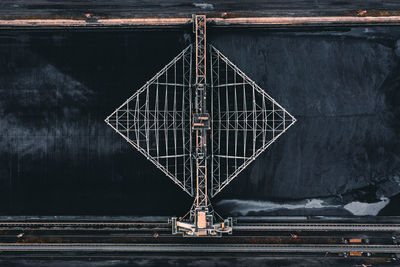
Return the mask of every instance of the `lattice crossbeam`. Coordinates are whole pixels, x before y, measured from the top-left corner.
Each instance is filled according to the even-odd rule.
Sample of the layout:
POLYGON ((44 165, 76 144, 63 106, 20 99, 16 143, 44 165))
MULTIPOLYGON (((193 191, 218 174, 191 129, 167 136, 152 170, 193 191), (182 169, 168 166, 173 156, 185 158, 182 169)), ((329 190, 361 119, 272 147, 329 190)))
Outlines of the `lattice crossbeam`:
POLYGON ((211 196, 215 196, 258 156, 291 126, 296 122, 295 118, 280 105, 217 49, 211 45, 210 60, 211 91, 212 127, 211 137, 212 141, 211 170, 211 196))
POLYGON ((155 165, 186 192, 193 197, 192 139, 191 128, 191 121, 192 99, 191 95, 192 77, 192 45, 190 45, 169 63, 149 81, 129 98, 109 116, 105 120, 111 127, 155 165))

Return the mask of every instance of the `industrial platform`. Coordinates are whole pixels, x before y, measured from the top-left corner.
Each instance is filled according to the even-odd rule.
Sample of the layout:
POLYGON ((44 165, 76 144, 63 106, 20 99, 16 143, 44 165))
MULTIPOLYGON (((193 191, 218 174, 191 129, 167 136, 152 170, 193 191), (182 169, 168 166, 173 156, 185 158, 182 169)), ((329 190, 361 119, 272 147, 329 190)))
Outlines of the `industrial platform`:
POLYGON ((301 255, 305 257, 326 256, 335 258, 348 257, 364 258, 369 261, 384 259, 391 262, 397 262, 400 252, 400 218, 394 217, 366 218, 362 219, 354 217, 333 218, 325 217, 266 217, 262 218, 246 217, 239 217, 234 224, 232 234, 222 238, 208 237, 186 237, 173 235, 167 217, 150 218, 140 217, 10 217, 0 219, 0 249, 2 257, 13 258, 21 256, 29 258, 53 258, 69 256, 90 257, 94 258, 107 256, 113 258, 142 256, 147 255, 173 255, 181 257, 190 257, 194 255, 213 255, 217 257, 225 257, 229 255, 251 255, 260 256, 301 255))

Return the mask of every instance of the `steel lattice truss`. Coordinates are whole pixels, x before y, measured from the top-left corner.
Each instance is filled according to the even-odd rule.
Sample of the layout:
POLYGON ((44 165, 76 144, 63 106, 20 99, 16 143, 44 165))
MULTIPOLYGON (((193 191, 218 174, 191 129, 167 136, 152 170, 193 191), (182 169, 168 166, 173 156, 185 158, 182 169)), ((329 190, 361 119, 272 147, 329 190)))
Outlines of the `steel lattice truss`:
POLYGON ((106 122, 128 142, 132 145, 185 191, 190 195, 193 195, 193 182, 191 120, 192 98, 191 94, 192 66, 192 44, 185 49, 141 88, 129 98, 107 118, 106 122))
MULTIPOLYGON (((196 138, 192 131, 192 118, 194 98, 192 85, 196 82, 192 59, 196 56, 191 45, 185 49, 142 87, 106 118, 106 122, 129 143, 145 156, 186 192, 194 197, 194 179, 196 170, 194 168, 194 151, 196 138)), ((208 143, 210 148, 206 156, 211 166, 207 171, 210 178, 209 192, 212 198, 217 194, 236 177, 247 166, 291 126, 295 123, 296 119, 212 45, 207 54, 208 73, 204 76, 210 78, 207 82, 208 108, 211 118, 211 131, 208 143)))
POLYGON ((211 45, 210 59, 211 63, 211 102, 212 130, 211 137, 212 141, 211 180, 211 197, 218 193, 271 144, 291 126, 296 122, 295 118, 280 105, 218 50, 211 45))

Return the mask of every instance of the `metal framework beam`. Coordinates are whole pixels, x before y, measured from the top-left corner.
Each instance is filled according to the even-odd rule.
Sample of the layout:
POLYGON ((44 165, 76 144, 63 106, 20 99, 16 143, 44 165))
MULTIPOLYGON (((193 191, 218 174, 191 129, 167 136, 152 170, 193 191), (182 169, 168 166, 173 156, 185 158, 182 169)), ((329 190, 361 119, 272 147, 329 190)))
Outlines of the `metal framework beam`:
POLYGON ((230 233, 232 230, 232 220, 228 219, 218 223, 213 223, 217 219, 215 215, 208 197, 208 166, 209 157, 207 149, 207 141, 210 137, 210 118, 207 108, 207 72, 206 26, 206 15, 194 15, 195 51, 196 60, 195 65, 195 82, 194 86, 195 94, 195 101, 192 122, 192 129, 196 140, 194 158, 196 169, 195 200, 190 212, 189 220, 185 221, 177 221, 176 218, 172 218, 173 229, 173 233, 181 233, 185 235, 196 236, 217 236, 224 232, 230 233))
POLYGON ((192 75, 192 45, 190 45, 169 63, 141 88, 130 97, 119 107, 104 120, 110 126, 130 144, 141 153, 175 183, 191 196, 193 196, 192 140, 191 127, 191 118, 192 102, 191 97, 192 75))
MULTIPOLYGON (((219 17, 209 18, 206 21, 216 26, 225 27, 243 26, 248 27, 268 27, 285 26, 293 27, 316 26, 332 26, 355 25, 400 25, 400 16, 396 15, 386 16, 318 16, 266 17, 245 17, 223 18, 219 17)), ((161 18, 148 17, 144 18, 138 18, 94 19, 90 20, 76 19, 34 19, 29 18, 23 19, 0 19, 0 29, 4 29, 27 28, 32 29, 55 28, 65 28, 69 29, 80 28, 119 28, 143 28, 154 27, 158 28, 171 27, 184 27, 191 23, 192 19, 188 17, 183 18, 179 17, 173 18, 161 18)))
MULTIPOLYGON (((195 16, 196 54, 196 82, 194 86, 195 87, 196 95, 195 107, 194 111, 197 117, 201 114, 208 120, 206 101, 206 15, 198 15, 195 16)), ((194 129, 196 140, 195 158, 196 164, 196 193, 195 208, 198 212, 207 208, 207 137, 209 129, 204 123, 201 127, 194 129)), ((197 221, 198 224, 203 224, 204 222, 197 221)))

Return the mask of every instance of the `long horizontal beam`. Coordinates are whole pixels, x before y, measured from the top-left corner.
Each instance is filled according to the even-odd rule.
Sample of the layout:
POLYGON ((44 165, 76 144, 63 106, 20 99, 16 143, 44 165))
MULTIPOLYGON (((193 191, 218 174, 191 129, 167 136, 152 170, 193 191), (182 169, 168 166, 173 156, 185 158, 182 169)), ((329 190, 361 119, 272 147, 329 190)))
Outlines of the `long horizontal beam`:
MULTIPOLYGON (((400 233, 400 224, 396 223, 313 223, 239 223, 233 226, 234 231, 317 231, 335 231, 358 232, 395 232, 400 233)), ((117 230, 120 229, 131 229, 151 227, 159 227, 164 228, 169 226, 168 222, 159 221, 153 222, 149 221, 125 222, 112 222, 108 221, 104 222, 95 221, 67 222, 60 221, 56 222, 52 221, 26 221, 22 222, 18 221, 8 221, 4 222, 0 222, 0 230, 15 229, 41 229, 45 230, 52 229, 89 229, 93 228, 98 230, 111 229, 117 230)))
POLYGON ((308 16, 306 17, 256 17, 220 18, 209 18, 208 21, 213 23, 219 26, 229 26, 233 25, 244 26, 271 26, 275 25, 292 26, 328 25, 343 24, 400 24, 400 16, 330 16, 324 16, 316 17, 308 16))
POLYGON ((82 19, 14 19, 0 20, 0 27, 27 27, 31 28, 38 27, 66 27, 70 28, 81 27, 87 28, 94 27, 133 27, 131 28, 140 27, 144 27, 148 26, 153 27, 160 27, 183 26, 192 23, 192 18, 131 18, 129 19, 92 19, 88 20, 82 19))
POLYGON ((376 224, 344 223, 288 223, 290 224, 282 223, 278 224, 266 223, 261 224, 242 224, 234 226, 234 230, 249 231, 325 231, 335 231, 358 232, 400 232, 400 224, 376 224))
MULTIPOLYGON (((188 25, 192 23, 192 17, 185 18, 142 18, 108 19, 19 19, 4 19, 0 20, 0 28, 27 28, 44 27, 55 28, 59 27, 64 28, 85 28, 98 27, 102 28, 115 27, 120 28, 163 27, 180 27, 188 25)), ((256 26, 311 26, 319 25, 323 26, 332 25, 352 24, 357 25, 373 25, 377 24, 392 25, 400 25, 400 16, 325 16, 313 17, 247 17, 225 18, 207 18, 207 22, 216 26, 245 26, 249 27, 256 26)))

